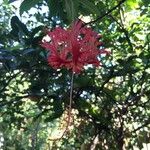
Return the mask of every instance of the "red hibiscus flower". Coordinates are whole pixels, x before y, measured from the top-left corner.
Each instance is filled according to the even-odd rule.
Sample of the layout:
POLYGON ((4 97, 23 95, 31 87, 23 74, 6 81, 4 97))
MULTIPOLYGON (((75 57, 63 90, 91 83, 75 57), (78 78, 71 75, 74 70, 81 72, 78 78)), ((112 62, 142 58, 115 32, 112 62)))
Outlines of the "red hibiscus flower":
POLYGON ((44 41, 42 42, 41 46, 49 50, 48 62, 53 68, 58 69, 63 67, 68 69, 72 69, 72 71, 76 73, 80 73, 83 69, 85 65, 91 64, 95 66, 99 66, 100 64, 98 57, 101 53, 108 53, 104 50, 100 50, 99 47, 101 44, 101 42, 99 42, 100 35, 92 30, 91 28, 84 26, 82 21, 76 21, 71 27, 67 29, 62 29, 64 28, 57 27, 52 31, 48 31, 47 34, 50 38, 50 42, 44 41))

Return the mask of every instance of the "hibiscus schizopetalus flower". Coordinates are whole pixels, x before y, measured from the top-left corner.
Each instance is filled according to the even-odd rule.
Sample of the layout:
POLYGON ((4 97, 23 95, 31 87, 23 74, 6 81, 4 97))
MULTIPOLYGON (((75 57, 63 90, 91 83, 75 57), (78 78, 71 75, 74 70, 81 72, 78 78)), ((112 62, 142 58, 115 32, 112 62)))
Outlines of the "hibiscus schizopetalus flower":
POLYGON ((95 66, 99 66, 101 64, 100 63, 97 56, 103 53, 107 53, 107 51, 98 49, 103 44, 99 40, 101 36, 90 28, 91 27, 82 26, 85 24, 81 21, 76 21, 70 28, 66 29, 60 28, 62 27, 57 27, 52 31, 47 31, 47 35, 50 37, 50 41, 48 42, 44 40, 41 45, 43 47, 50 51, 49 52, 48 61, 51 66, 56 69, 65 68, 70 69, 74 72, 76 73, 80 73, 83 69, 85 65, 91 64, 95 66))

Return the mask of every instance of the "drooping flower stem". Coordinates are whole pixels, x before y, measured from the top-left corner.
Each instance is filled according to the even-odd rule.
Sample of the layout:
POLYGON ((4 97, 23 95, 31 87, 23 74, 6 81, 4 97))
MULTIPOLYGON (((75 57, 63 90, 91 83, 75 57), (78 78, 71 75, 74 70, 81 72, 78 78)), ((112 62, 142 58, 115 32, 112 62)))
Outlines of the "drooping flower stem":
POLYGON ((68 115, 67 120, 67 124, 65 130, 62 135, 60 139, 63 138, 63 137, 66 133, 67 132, 71 122, 71 118, 72 106, 73 95, 73 91, 74 77, 74 72, 72 72, 71 78, 70 91, 69 101, 68 114, 67 112, 68 115))
POLYGON ((65 129, 60 137, 53 139, 51 139, 49 138, 50 141, 54 141, 61 140, 64 136, 68 130, 69 126, 70 126, 71 120, 72 106, 73 95, 73 91, 74 77, 74 72, 72 72, 71 78, 70 89, 69 102, 69 106, 67 112, 67 121, 65 129))
POLYGON ((73 94, 73 90, 74 76, 74 72, 72 72, 71 80, 70 91, 69 103, 68 116, 68 123, 67 123, 69 127, 70 123, 71 116, 72 106, 72 102, 73 94))

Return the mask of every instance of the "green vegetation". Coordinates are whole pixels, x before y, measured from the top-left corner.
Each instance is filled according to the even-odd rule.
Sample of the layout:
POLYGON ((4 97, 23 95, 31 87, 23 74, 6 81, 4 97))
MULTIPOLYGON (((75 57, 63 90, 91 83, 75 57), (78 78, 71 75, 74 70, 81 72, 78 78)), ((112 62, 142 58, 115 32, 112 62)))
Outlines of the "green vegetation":
POLYGON ((8 0, 4 0, 0 5, 0 101, 0 149, 9 150, 123 150, 123 148, 131 150, 136 147, 141 150, 146 143, 147 150, 150 137, 150 28, 149 24, 150 20, 150 4, 148 0, 77 0, 43 0, 24 0, 20 7, 20 16, 15 15, 15 7, 8 0), (86 24, 92 27, 95 31, 101 34, 105 49, 109 49, 112 53, 106 57, 101 57, 102 66, 97 68, 93 67, 88 67, 81 74, 76 74, 74 78, 73 95, 72 112, 70 124, 68 132, 59 140, 53 140, 61 136, 65 129, 67 122, 67 110, 69 102, 69 97, 71 77, 71 72, 65 69, 55 70, 48 65, 47 60, 47 51, 41 47, 39 43, 45 35, 44 30, 47 28, 53 29, 57 26, 66 27, 79 17, 91 22, 86 24), (33 8, 37 11, 30 13, 33 8), (43 9, 48 9, 47 13, 43 9))

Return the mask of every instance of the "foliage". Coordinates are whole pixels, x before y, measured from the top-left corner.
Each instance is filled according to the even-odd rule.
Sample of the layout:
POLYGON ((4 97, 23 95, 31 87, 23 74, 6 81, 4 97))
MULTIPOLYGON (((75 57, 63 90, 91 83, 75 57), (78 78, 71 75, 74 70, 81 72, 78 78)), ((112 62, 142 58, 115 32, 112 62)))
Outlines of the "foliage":
POLYGON ((37 0, 30 1, 24 0, 20 7, 20 17, 14 15, 14 9, 9 2, 5 0, 0 7, 1 12, 0 17, 0 36, 1 34, 0 44, 0 135, 3 145, 3 149, 9 149, 24 150, 28 149, 43 150, 51 149, 70 150, 79 149, 83 150, 94 149, 100 150, 107 149, 133 149, 134 147, 143 148, 143 143, 148 144, 150 136, 150 81, 149 77, 150 73, 150 51, 149 2, 146 0, 122 0, 119 6, 116 0, 106 0, 102 1, 92 0, 58 0, 54 4, 54 0, 47 0, 43 1, 37 0), (73 98, 71 123, 69 127, 69 130, 61 140, 53 141, 56 138, 65 130, 66 126, 67 112, 69 101, 70 82, 72 73, 65 69, 55 70, 47 65, 47 51, 42 48, 39 43, 45 35, 44 30, 48 27, 53 29, 57 26, 68 27, 73 20, 79 18, 90 18, 92 22, 86 25, 91 25, 93 29, 103 35, 102 39, 105 47, 111 51, 111 55, 106 57, 101 56, 102 66, 98 68, 88 67, 80 74, 75 75, 73 90, 73 98), (47 13, 42 13, 42 7, 50 9, 47 13), (30 14, 30 8, 34 8, 37 10, 34 14, 30 14), (35 17, 36 21, 32 21, 31 17, 35 17), (21 19, 26 17, 25 22, 21 19))

